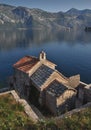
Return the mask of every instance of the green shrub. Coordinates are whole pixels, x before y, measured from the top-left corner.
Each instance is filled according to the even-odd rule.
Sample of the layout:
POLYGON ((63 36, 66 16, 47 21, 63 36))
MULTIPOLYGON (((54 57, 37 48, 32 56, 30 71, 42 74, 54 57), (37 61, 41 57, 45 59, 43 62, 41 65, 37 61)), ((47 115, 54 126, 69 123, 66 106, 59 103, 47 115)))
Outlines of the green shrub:
POLYGON ((53 118, 49 118, 45 120, 40 120, 38 123, 34 124, 31 120, 31 119, 26 116, 24 112, 24 107, 15 101, 14 100, 11 94, 8 94, 4 96, 0 96, 0 130, 91 130, 91 124, 90 126, 91 120, 91 109, 90 107, 85 109, 86 110, 83 110, 70 116, 66 116, 65 118, 61 119, 57 119, 57 120, 53 118))

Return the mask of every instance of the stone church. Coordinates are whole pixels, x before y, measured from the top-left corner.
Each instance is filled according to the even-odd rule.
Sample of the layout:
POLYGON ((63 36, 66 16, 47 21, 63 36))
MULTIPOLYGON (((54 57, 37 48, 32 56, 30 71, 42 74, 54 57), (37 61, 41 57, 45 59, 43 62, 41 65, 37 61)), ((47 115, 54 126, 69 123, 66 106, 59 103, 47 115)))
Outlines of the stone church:
POLYGON ((56 64, 53 63, 46 58, 46 53, 42 51, 39 55, 39 57, 38 58, 33 56, 26 56, 21 59, 13 65, 14 71, 13 79, 13 83, 12 84, 14 88, 22 98, 26 98, 28 100, 36 102, 42 106, 44 106, 49 109, 49 111, 55 115, 58 115, 65 112, 66 111, 71 110, 76 107, 75 106, 76 99, 77 93, 77 89, 75 89, 79 86, 80 82, 80 75, 73 76, 68 78, 63 75, 57 70, 56 69, 56 64))

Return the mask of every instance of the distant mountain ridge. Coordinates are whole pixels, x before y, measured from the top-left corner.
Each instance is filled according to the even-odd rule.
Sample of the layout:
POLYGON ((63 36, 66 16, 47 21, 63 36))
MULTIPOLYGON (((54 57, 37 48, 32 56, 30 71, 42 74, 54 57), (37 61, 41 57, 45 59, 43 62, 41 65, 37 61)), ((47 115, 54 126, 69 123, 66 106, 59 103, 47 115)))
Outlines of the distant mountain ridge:
POLYGON ((73 8, 69 10, 66 12, 61 12, 61 11, 56 13, 52 13, 39 9, 32 9, 24 7, 19 6, 19 7, 12 6, 10 5, 0 4, 0 28, 8 28, 12 27, 17 28, 37 28, 60 29, 58 30, 65 29, 71 29, 69 28, 76 29, 83 29, 87 26, 91 26, 91 10, 87 9, 83 10, 78 10, 73 8))
POLYGON ((71 15, 89 15, 90 14, 91 16, 91 10, 89 9, 80 10, 73 8, 69 10, 65 13, 71 15))

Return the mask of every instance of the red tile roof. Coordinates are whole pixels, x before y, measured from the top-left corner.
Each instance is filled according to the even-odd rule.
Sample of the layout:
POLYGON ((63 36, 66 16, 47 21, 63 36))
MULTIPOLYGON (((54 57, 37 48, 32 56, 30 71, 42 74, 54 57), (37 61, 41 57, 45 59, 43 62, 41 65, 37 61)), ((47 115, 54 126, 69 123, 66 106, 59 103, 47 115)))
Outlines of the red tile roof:
POLYGON ((33 66, 38 63, 39 59, 35 57, 27 56, 24 57, 18 61, 18 62, 13 65, 13 67, 26 73, 28 73, 29 70, 32 69, 33 66))

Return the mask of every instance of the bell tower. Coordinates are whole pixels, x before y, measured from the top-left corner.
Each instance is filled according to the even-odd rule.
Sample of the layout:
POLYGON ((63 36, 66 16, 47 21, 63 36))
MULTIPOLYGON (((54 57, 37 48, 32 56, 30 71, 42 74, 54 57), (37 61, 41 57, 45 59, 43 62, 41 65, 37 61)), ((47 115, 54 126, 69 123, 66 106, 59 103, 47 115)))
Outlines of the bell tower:
POLYGON ((43 51, 42 51, 39 56, 39 60, 41 61, 42 60, 46 60, 46 53, 43 51))

